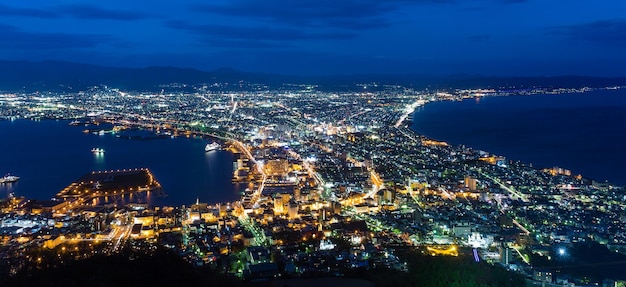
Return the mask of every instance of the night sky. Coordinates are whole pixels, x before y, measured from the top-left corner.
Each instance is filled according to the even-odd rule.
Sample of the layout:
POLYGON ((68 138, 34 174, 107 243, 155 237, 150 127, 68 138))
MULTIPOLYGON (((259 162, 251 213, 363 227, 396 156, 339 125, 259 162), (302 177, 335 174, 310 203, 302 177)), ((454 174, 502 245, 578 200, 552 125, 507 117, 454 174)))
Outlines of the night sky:
POLYGON ((190 67, 205 70, 228 67, 246 71, 306 75, 374 73, 378 74, 405 73, 440 75, 471 74, 501 76, 527 75, 531 76, 572 75, 626 76, 626 0, 305 0, 167 0, 109 0, 103 1, 51 0, 3 0, 0 5, 0 60, 57 60, 123 67, 167 66, 190 67))

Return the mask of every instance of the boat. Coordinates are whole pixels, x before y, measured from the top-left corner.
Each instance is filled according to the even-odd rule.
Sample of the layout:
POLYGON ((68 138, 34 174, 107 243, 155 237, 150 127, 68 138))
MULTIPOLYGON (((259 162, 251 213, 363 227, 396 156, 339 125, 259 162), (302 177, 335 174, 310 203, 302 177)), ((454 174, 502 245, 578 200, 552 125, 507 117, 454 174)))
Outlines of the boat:
POLYGON ((97 154, 101 154, 105 152, 103 148, 92 148, 91 151, 92 153, 97 154))
POLYGON ((220 144, 219 144, 215 142, 208 144, 205 146, 205 152, 208 152, 219 149, 221 147, 220 144))
POLYGON ((0 183, 10 183, 18 181, 20 177, 11 175, 9 174, 7 174, 1 178, 0 179, 0 183))

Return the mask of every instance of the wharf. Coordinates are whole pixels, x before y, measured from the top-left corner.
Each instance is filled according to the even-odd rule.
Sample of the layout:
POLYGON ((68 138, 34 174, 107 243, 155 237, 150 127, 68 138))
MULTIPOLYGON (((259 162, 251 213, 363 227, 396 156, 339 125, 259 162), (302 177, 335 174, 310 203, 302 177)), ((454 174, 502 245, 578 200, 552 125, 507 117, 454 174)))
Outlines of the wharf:
POLYGON ((78 199, 84 201, 96 198, 108 196, 115 196, 135 193, 136 192, 156 192, 158 196, 163 196, 161 185, 155 179, 151 172, 147 169, 131 169, 104 171, 95 171, 85 175, 65 188, 56 195, 57 198, 64 200, 78 199))

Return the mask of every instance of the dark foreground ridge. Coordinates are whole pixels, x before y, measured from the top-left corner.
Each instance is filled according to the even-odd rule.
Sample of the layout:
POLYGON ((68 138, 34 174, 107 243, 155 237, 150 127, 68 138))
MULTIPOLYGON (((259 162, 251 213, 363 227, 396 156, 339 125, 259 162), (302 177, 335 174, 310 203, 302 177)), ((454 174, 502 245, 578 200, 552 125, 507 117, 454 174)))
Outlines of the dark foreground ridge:
POLYGON ((102 255, 83 260, 74 260, 70 259, 63 265, 58 267, 40 269, 36 266, 28 266, 18 275, 0 281, 0 286, 133 286, 205 286, 209 283, 213 286, 246 286, 245 282, 223 276, 206 269, 196 269, 176 255, 164 249, 159 249, 150 255, 138 254, 127 250, 110 256, 102 255))
MULTIPOLYGON (((128 249, 110 256, 97 256, 82 260, 74 260, 68 257, 62 265, 50 268, 35 264, 26 267, 15 276, 0 279, 0 286, 171 286, 318 286, 322 284, 330 286, 395 286, 407 286, 524 286, 524 280, 521 275, 506 271, 504 268, 483 263, 477 264, 469 257, 432 257, 411 249, 400 250, 398 254, 408 261, 408 272, 387 269, 365 268, 346 270, 343 277, 330 277, 326 274, 310 274, 296 278, 280 278, 275 280, 255 282, 245 281, 219 273, 208 267, 195 267, 167 249, 158 248, 152 254, 138 253, 128 249)), ((39 255, 45 257, 45 253, 39 255)))

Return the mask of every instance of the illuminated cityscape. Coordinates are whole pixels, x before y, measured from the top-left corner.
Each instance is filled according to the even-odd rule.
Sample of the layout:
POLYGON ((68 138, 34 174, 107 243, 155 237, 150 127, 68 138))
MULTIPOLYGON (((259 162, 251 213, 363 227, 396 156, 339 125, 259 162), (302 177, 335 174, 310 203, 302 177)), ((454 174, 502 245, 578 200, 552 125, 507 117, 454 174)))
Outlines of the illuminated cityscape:
POLYGON ((626 44, 626 0, 340 0, 193 0, 161 1, 2 0, 0 8, 0 286, 186 286, 503 287, 626 287, 626 44))
POLYGON ((101 86, 80 93, 48 94, 6 93, 0 96, 0 116, 4 121, 62 119, 68 124, 85 126, 85 133, 120 133, 135 129, 150 131, 154 136, 204 138, 235 154, 231 180, 249 185, 238 201, 213 203, 192 202, 182 206, 154 206, 132 202, 133 195, 148 193, 158 196, 163 192, 158 180, 148 169, 131 167, 127 170, 90 171, 48 201, 34 200, 13 195, 1 202, 2 216, 1 224, 3 271, 5 275, 58 265, 65 260, 77 260, 103 254, 115 254, 125 249, 148 254, 158 247, 170 249, 195 266, 206 266, 241 279, 296 277, 314 274, 341 276, 349 269, 378 268, 409 272, 408 264, 396 252, 411 247, 425 256, 444 257, 465 257, 503 267, 528 278, 529 282, 582 282, 582 278, 553 274, 556 269, 535 266, 535 262, 566 256, 568 246, 583 242, 595 242, 617 253, 626 252, 624 188, 592 180, 558 167, 541 170, 488 152, 428 139, 410 130, 409 123, 414 110, 431 102, 516 94, 585 92, 592 89, 542 89, 517 91, 481 90, 419 91, 399 86, 387 86, 377 91, 341 92, 321 92, 310 86, 301 86, 288 91, 222 92, 203 91, 171 94, 128 92, 101 86), (110 203, 108 197, 131 197, 128 204, 110 203))

